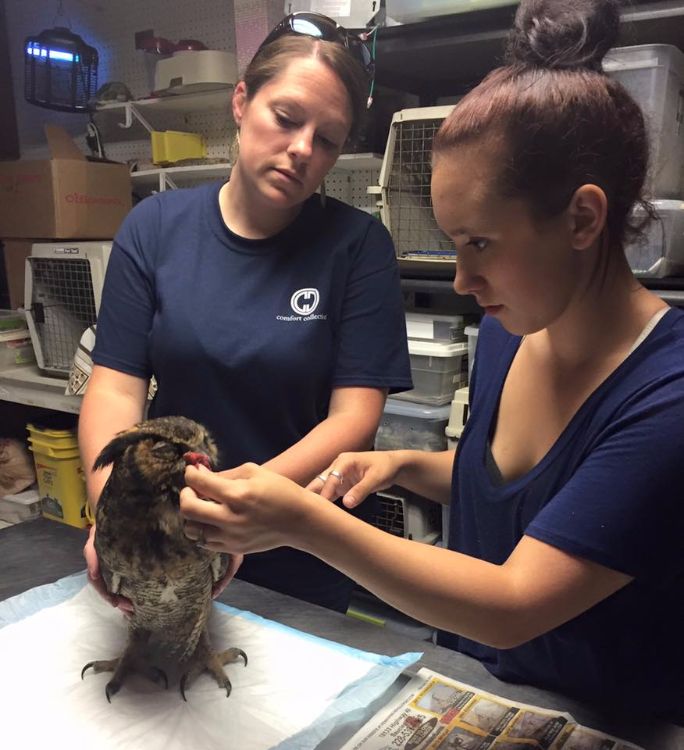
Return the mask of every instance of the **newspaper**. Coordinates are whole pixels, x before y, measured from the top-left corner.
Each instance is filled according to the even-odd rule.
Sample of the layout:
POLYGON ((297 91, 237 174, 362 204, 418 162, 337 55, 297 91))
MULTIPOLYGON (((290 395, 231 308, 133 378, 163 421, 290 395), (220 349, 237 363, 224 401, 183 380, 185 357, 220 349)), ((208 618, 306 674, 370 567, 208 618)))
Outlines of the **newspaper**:
POLYGON ((638 746, 577 724, 570 714, 524 704, 501 698, 422 667, 417 674, 395 697, 343 746, 341 750, 559 750, 642 750, 638 746))

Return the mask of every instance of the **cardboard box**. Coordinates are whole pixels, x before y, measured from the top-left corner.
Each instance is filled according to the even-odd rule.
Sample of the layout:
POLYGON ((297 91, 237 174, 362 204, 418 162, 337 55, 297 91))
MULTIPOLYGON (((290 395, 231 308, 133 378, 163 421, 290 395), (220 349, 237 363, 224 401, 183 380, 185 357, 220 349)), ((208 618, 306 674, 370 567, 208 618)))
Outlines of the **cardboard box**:
POLYGON ((2 253, 4 257, 4 266, 8 295, 9 309, 16 309, 24 306, 25 259, 30 255, 34 239, 3 239, 2 244, 2 253))
POLYGON ((89 162, 66 132, 57 126, 46 125, 45 130, 51 154, 51 159, 0 162, 0 237, 50 239, 111 239, 131 207, 131 184, 128 166, 120 164, 89 162))

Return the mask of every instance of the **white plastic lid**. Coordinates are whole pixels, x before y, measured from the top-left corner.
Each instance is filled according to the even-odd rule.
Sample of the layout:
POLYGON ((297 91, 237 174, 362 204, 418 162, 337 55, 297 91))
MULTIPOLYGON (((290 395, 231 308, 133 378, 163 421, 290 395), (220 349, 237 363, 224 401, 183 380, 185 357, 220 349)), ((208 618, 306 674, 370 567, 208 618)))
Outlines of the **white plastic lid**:
POLYGON ((467 354, 468 348, 466 342, 454 343, 443 343, 421 340, 409 339, 408 342, 409 353, 411 354, 438 357, 451 357, 459 355, 467 354))
POLYGON ((394 415, 424 419, 441 420, 448 421, 451 407, 450 404, 434 407, 424 404, 389 398, 386 401, 384 411, 385 413, 394 415))

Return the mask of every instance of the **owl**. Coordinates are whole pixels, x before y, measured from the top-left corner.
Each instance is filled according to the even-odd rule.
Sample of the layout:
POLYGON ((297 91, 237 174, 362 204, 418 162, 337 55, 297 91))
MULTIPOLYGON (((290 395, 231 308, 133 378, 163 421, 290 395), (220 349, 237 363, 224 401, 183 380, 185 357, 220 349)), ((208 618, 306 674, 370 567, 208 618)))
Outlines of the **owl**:
POLYGON ((185 417, 172 416, 146 420, 115 436, 105 447, 95 461, 94 469, 113 465, 96 508, 95 547, 103 580, 109 592, 130 599, 135 609, 128 621, 128 638, 123 654, 118 658, 90 662, 84 666, 81 676, 91 667, 95 672, 114 672, 104 691, 109 702, 131 672, 138 672, 168 687, 167 674, 149 662, 152 644, 177 661, 181 672, 180 691, 185 701, 185 688, 202 672, 208 671, 229 696, 232 686, 223 666, 241 659, 247 664, 247 656, 241 649, 232 648, 219 652, 212 650, 206 625, 212 605, 212 587, 226 572, 231 556, 202 548, 184 535, 184 522, 179 510, 179 494, 184 485, 184 471, 188 463, 201 463, 210 468, 216 460, 216 448, 207 430, 201 425, 185 417))

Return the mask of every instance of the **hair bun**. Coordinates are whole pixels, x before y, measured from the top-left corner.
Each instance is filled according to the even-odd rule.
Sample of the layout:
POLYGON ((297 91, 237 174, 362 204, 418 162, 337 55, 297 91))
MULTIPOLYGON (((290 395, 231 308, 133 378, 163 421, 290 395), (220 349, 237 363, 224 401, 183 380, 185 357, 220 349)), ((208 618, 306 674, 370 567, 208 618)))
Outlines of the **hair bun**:
POLYGON ((602 59, 617 39, 620 19, 620 0, 522 0, 516 14, 514 27, 509 38, 506 56, 508 64, 522 64, 528 66, 555 69, 582 68, 600 71, 602 59))

